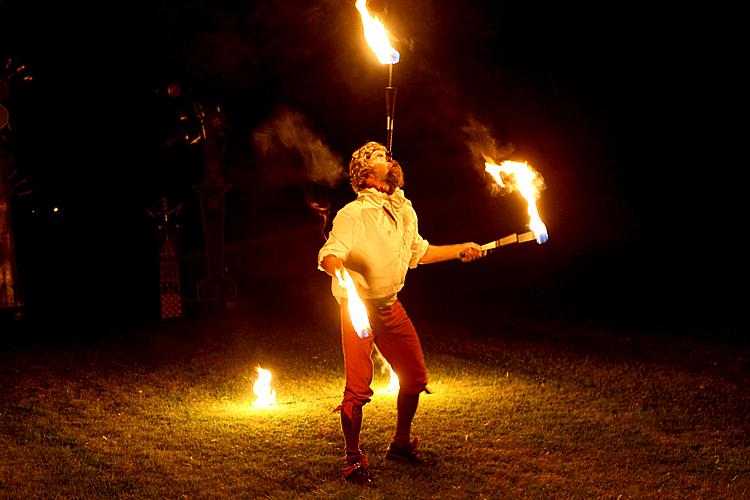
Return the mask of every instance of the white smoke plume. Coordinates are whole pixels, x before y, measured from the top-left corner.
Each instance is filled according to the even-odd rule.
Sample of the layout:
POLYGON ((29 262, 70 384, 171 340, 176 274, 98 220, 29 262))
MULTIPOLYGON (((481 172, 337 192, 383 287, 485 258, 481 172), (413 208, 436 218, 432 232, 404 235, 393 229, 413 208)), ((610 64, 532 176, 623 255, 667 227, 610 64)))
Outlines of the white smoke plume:
POLYGON ((260 166, 274 179, 276 184, 289 184, 309 182, 333 187, 339 184, 345 176, 345 171, 341 157, 332 152, 321 138, 312 131, 303 115, 297 111, 283 106, 276 109, 268 120, 262 123, 253 133, 253 142, 259 157, 260 166))
MULTIPOLYGON (((498 164, 505 160, 509 159, 515 150, 515 146, 511 142, 501 145, 497 142, 488 126, 482 123, 475 118, 470 117, 467 121, 463 128, 466 144, 471 154, 471 163, 476 169, 478 174, 484 178, 488 175, 485 172, 485 162, 490 160, 498 164)), ((493 193, 497 193, 499 189, 498 185, 491 181, 489 184, 493 193)))

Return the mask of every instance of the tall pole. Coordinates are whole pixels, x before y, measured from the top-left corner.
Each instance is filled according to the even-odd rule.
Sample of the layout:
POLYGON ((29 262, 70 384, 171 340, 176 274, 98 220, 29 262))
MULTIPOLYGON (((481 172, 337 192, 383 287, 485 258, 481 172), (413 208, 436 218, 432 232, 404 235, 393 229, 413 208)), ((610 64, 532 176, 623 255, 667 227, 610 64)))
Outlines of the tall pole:
MULTIPOLYGON (((8 58, 0 75, 0 309, 16 309, 24 306, 19 294, 20 289, 17 279, 17 271, 16 252, 14 240, 11 209, 11 199, 14 194, 19 195, 15 190, 22 182, 12 183, 13 174, 9 172, 14 159, 9 150, 3 146, 7 138, 3 133, 4 129, 11 130, 8 110, 2 103, 9 97, 12 80, 29 81, 33 79, 30 74, 25 74, 27 69, 25 65, 14 65, 13 60, 8 58)), ((20 315, 20 310, 15 312, 20 315)))
POLYGON ((193 187, 199 194, 206 256, 207 274, 197 285, 197 299, 205 301, 223 301, 226 306, 232 306, 237 294, 236 282, 226 275, 224 247, 225 209, 225 194, 232 186, 224 182, 222 167, 223 146, 225 142, 223 116, 219 107, 207 114, 199 103, 195 103, 196 111, 202 126, 203 161, 204 173, 203 183, 193 187))
POLYGON ((16 258, 11 215, 10 188, 8 181, 8 172, 12 159, 2 155, 4 150, 0 149, 0 309, 11 309, 23 306, 18 293, 16 258))

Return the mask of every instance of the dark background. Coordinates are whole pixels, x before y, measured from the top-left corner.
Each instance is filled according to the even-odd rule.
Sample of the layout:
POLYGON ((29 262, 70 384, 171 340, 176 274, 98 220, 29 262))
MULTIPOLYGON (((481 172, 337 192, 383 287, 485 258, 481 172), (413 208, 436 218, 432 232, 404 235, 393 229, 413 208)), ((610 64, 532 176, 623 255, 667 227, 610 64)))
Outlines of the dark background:
MULTIPOLYGON (((392 75, 398 90, 393 151, 407 173, 406 191, 420 215, 420 233, 433 243, 485 242, 526 228, 525 204, 516 195, 492 196, 467 147, 466 123, 482 124, 499 147, 513 147, 512 158, 529 161, 546 179, 538 207, 551 235, 548 243, 507 247, 470 266, 452 262, 411 272, 404 298, 427 308, 462 300, 490 313, 567 314, 639 324, 651 320, 678 328, 719 325, 738 328, 745 268, 743 183, 748 107, 740 15, 720 6, 655 6, 643 1, 621 5, 589 2, 408 2, 370 2, 371 9, 383 12, 401 58, 392 75)), ((202 176, 200 147, 173 140, 190 127, 176 118, 195 102, 222 107, 229 127, 224 172, 232 188, 227 194, 227 259, 243 299, 266 304, 282 298, 296 275, 327 295, 327 280, 315 268, 318 219, 306 204, 312 197, 331 200, 335 208, 354 197, 345 182, 332 186, 316 183, 293 151, 271 157, 259 154, 252 135, 276 116, 294 112, 343 167, 352 151, 368 139, 385 141, 384 89, 388 73, 366 47, 354 1, 301 2, 163 1, 93 6, 0 0, 0 55, 26 65, 34 80, 14 86, 8 103, 13 131, 5 131, 19 172, 29 179, 33 194, 13 200, 20 284, 32 316, 79 322, 137 323, 158 317, 158 246, 154 221, 145 210, 158 208, 161 195, 184 207, 179 218, 188 300, 201 273, 202 238, 196 185, 202 176), (165 93, 169 84, 179 83, 183 94, 175 98, 165 93)))

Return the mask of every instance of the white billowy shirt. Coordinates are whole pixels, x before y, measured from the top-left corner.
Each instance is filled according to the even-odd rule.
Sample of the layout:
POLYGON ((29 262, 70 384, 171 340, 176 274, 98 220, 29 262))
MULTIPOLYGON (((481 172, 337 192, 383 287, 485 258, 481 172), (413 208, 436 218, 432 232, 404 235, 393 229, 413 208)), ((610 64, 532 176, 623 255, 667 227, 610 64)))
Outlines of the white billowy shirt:
MULTIPOLYGON (((419 235, 417 216, 411 202, 404 197, 403 190, 399 188, 393 195, 388 195, 373 188, 368 188, 359 192, 357 199, 344 206, 334 218, 332 229, 326 242, 320 250, 318 256, 318 269, 323 270, 320 263, 325 256, 331 254, 339 258, 356 283, 361 298, 371 300, 380 305, 388 305, 396 301, 396 294, 403 288, 408 268, 416 268, 430 244, 419 235)), ((332 292, 338 301, 348 295, 335 276, 332 280, 332 292)))

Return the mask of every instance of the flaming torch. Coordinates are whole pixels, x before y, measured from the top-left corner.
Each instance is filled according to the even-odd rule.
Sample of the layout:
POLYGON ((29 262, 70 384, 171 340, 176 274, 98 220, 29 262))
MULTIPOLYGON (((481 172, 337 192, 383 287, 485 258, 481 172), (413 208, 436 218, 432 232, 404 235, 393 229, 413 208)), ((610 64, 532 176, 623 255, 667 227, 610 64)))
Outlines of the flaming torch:
POLYGON ((366 6, 366 0, 357 0, 356 7, 361 16, 365 39, 381 64, 389 64, 389 69, 388 84, 385 89, 386 117, 387 117, 386 128, 386 148, 388 156, 392 157, 392 148, 396 94, 396 89, 393 85, 393 66, 400 61, 400 53, 392 47, 389 40, 390 36, 383 24, 378 18, 371 15, 366 6))
POLYGON ((270 409, 276 406, 276 391, 272 389, 270 384, 271 380, 271 372, 259 366, 257 368, 258 378, 254 384, 253 391, 256 396, 256 400, 252 403, 252 407, 258 409, 270 409))
POLYGON ((536 200, 539 196, 539 192, 544 186, 543 178, 531 167, 525 162, 505 161, 498 165, 491 161, 485 161, 485 169, 493 178, 500 188, 506 189, 511 192, 517 189, 527 202, 529 219, 529 227, 531 231, 520 234, 514 233, 482 246, 482 250, 491 250, 504 245, 536 240, 541 245, 549 239, 547 229, 540 217, 536 204, 536 200))
POLYGON ((357 334, 361 338, 368 338, 372 330, 369 321, 365 305, 359 297, 354 283, 350 275, 343 267, 340 271, 338 268, 335 272, 341 286, 347 290, 348 301, 348 310, 352 324, 357 334))

